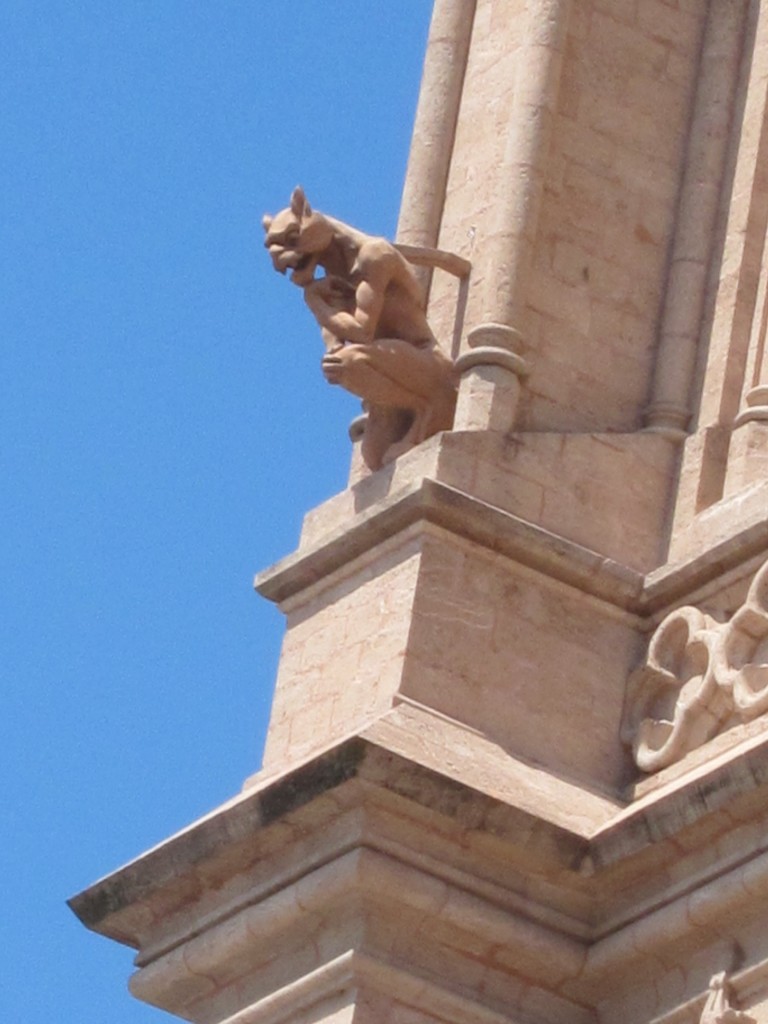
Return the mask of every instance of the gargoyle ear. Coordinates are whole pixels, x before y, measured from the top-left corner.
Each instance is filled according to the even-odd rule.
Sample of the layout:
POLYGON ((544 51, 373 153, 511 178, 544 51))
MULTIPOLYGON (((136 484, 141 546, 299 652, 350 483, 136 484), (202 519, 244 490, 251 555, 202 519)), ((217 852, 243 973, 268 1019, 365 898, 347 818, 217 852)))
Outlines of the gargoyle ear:
POLYGON ((301 186, 297 186, 292 193, 290 205, 291 212, 299 219, 306 218, 312 215, 312 211, 301 186))
POLYGON ((268 233, 270 229, 273 219, 272 215, 265 214, 262 219, 262 224, 264 231, 268 233))

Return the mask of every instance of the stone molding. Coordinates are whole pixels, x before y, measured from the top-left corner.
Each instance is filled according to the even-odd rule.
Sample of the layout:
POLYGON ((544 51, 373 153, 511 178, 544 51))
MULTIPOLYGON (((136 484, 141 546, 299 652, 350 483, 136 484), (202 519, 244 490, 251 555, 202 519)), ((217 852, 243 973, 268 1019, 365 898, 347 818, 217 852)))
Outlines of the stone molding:
POLYGON ((454 370, 459 379, 459 389, 453 430, 476 430, 506 433, 514 427, 520 395, 521 382, 530 372, 530 366, 518 351, 522 344, 522 337, 517 329, 501 323, 487 322, 477 326, 468 333, 467 348, 456 360, 454 370))
POLYGON ((518 377, 526 376, 530 371, 524 359, 518 355, 500 348, 489 346, 484 346, 469 350, 463 354, 456 360, 455 366, 456 372, 462 375, 479 366, 497 366, 508 371, 518 377))
POLYGON ((324 532, 299 549, 256 575, 253 585, 259 594, 287 609, 287 602, 297 599, 311 586, 323 585, 330 574, 344 570, 354 559, 368 555, 377 545, 393 538, 402 531, 427 523, 441 527, 576 588, 643 620, 659 619, 681 599, 697 600, 706 588, 722 582, 730 572, 742 573, 745 565, 753 559, 764 560, 768 551, 768 520, 762 517, 718 544, 685 561, 670 563, 645 575, 591 549, 427 476, 415 479, 344 522, 341 526, 324 532))
POLYGON ((653 380, 651 401, 646 413, 647 428, 679 441, 685 440, 692 409, 691 385, 707 295, 707 283, 723 178, 726 171, 731 126, 734 122, 748 3, 719 4, 709 4, 701 52, 699 73, 690 125, 666 290, 660 317, 658 351, 653 380))
POLYGON ((501 323, 489 322, 481 324, 470 330, 467 336, 467 350, 456 359, 455 366, 457 372, 462 374, 475 367, 485 365, 496 365, 508 370, 517 377, 524 377, 530 374, 530 366, 518 351, 523 345, 522 335, 514 328, 501 323))
POLYGON ((389 496, 372 508, 359 513, 354 519, 258 574, 253 585, 260 595, 287 608, 286 602, 301 595, 309 587, 319 583, 326 584, 331 573, 343 569, 355 558, 369 555, 375 546, 411 528, 427 523, 447 530, 560 580, 620 608, 635 611, 642 588, 643 575, 589 549, 449 486, 423 477, 389 496))
MULTIPOLYGON (((343 1002, 345 997, 351 998, 355 990, 362 987, 385 996, 396 990, 410 1007, 456 1024, 508 1024, 508 1013, 498 1013, 450 990, 444 986, 361 952, 350 950, 269 996, 256 1002, 227 1018, 220 1024, 286 1024, 302 1014, 332 1000, 343 1002)), ((697 1024, 758 1024, 754 1017, 731 1006, 733 981, 724 971, 712 977, 707 993, 692 1002, 696 1005, 704 1004, 701 1015, 696 1017, 697 1024)), ((653 1024, 683 1024, 694 1019, 690 1012, 694 1006, 687 1005, 662 1018, 656 1018, 653 1024)), ((593 1019, 589 1011, 584 1010, 585 1024, 593 1019)))
POLYGON ((670 765, 730 726, 754 720, 768 709, 768 565, 767 561, 755 576, 744 603, 727 623, 718 622, 695 607, 685 606, 670 613, 660 624, 651 638, 645 662, 630 677, 622 738, 631 747, 638 767, 645 772, 652 772, 670 765))
MULTIPOLYGON (((716 952, 733 932, 723 933, 723 921, 754 926, 768 887, 768 852, 740 847, 703 864, 696 853, 671 893, 667 872, 680 861, 680 848, 726 819, 731 827, 752 807, 763 806, 768 777, 768 742, 748 758, 730 759, 663 796, 622 808, 597 801, 586 817, 549 821, 514 803, 530 791, 515 762, 483 766, 483 739, 446 731, 444 749, 432 757, 432 747, 423 745, 424 715, 403 708, 280 779, 269 778, 70 902, 87 926, 140 950, 131 988, 137 997, 193 1020, 219 1020, 228 1024, 280 1024, 350 988, 373 996, 399 993, 429 1014, 429 999, 449 1024, 496 1024, 496 1015, 587 1024, 584 1008, 653 977, 660 964, 676 964, 694 948, 716 952), (408 914, 415 914, 465 965, 449 978, 434 979, 427 960, 412 963, 392 954, 385 939, 408 914), (475 1001, 468 975, 478 943, 498 951, 504 965, 527 980, 521 988, 512 977, 475 1001), (275 950, 309 950, 319 921, 332 922, 335 939, 292 971, 271 976, 275 950), (233 963, 247 983, 238 1010, 207 1004, 225 998, 233 963), (550 1006, 546 1016, 529 1018, 524 1012, 532 995, 550 1006), (471 866, 481 853, 485 867, 481 877, 471 866), (463 781, 468 769, 477 773, 473 785, 463 781)), ((538 785, 539 815, 562 816, 572 802, 557 779, 538 785)), ((766 976, 760 961, 734 974, 733 989, 742 1005, 751 1005, 766 976)), ((707 996, 701 993, 669 1015, 669 1024, 698 1024, 707 996)))
MULTIPOLYGON (((211 979, 226 975, 230 963, 258 970, 264 949, 272 944, 279 948, 283 942, 303 941, 322 919, 339 923, 345 915, 360 923, 369 918, 398 920, 416 905, 424 914, 438 914, 442 928, 451 934, 458 949, 466 940, 466 921, 472 921, 486 941, 518 950, 520 965, 533 986, 546 987, 553 976, 564 979, 577 977, 584 963, 584 949, 579 942, 505 911, 491 902, 437 879, 389 854, 360 845, 301 877, 294 885, 290 899, 282 891, 245 906, 207 928, 204 934, 185 937, 181 944, 147 963, 131 978, 130 989, 137 998, 158 1006, 173 1002, 173 1012, 183 1015, 211 994, 211 979), (539 961, 536 954, 543 950, 547 955, 539 961)), ((469 999, 467 989, 453 979, 433 989, 454 1007, 447 1019, 458 1024, 475 1019, 467 1011, 456 1013, 456 1002, 469 1008, 483 1002, 469 999)), ((426 980, 416 963, 406 971, 399 969, 395 980, 415 989, 426 980)), ((227 1018, 227 1024, 242 1024, 260 1019, 253 1008, 242 1017, 227 1018)), ((492 998, 486 1008, 488 1024, 495 1020, 492 998)), ((292 1020, 292 1016, 274 1015, 271 1020, 292 1020)), ((398 970, 393 965, 382 963, 382 970, 398 970)), ((387 978, 380 989, 392 992, 387 978)), ((404 994, 399 983, 393 991, 404 994)))
POLYGON ((734 420, 734 429, 750 422, 768 422, 768 386, 760 385, 751 389, 745 397, 745 407, 734 420))
POLYGON ((225 1020, 221 1024, 289 1024, 299 1015, 329 1000, 362 987, 385 996, 394 991, 407 1000, 409 1006, 426 1013, 439 1012, 441 1019, 459 1024, 508 1024, 508 1016, 488 1009, 474 1001, 450 991, 445 986, 418 976, 401 967, 396 967, 358 951, 349 951, 268 997, 260 1000, 225 1020))

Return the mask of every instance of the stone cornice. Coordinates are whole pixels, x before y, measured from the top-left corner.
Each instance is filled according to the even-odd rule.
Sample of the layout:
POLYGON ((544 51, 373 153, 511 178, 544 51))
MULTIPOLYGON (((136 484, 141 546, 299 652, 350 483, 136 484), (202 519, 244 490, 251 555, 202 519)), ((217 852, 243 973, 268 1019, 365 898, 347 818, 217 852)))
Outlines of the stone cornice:
POLYGON ((535 570, 542 572, 619 608, 634 611, 638 609, 643 583, 642 575, 578 544, 430 478, 423 478, 357 515, 348 523, 258 574, 254 582, 257 592, 271 601, 283 603, 360 556, 371 552, 375 547, 415 524, 428 523, 535 570))
POLYGON ((656 620, 677 603, 696 600, 696 595, 732 574, 741 576, 768 554, 768 520, 753 524, 696 557, 681 562, 665 564, 646 575, 575 542, 431 478, 423 477, 403 488, 258 574, 253 585, 261 596, 289 608, 302 593, 344 567, 410 528, 429 523, 533 570, 546 575, 640 619, 656 620))
MULTIPOLYGON (((247 888, 247 903, 255 905, 283 886, 297 884, 285 854, 297 835, 327 836, 330 823, 349 810, 389 806, 409 809, 410 830, 435 817, 445 822, 438 860, 409 860, 408 847, 380 841, 375 831, 348 833, 346 842, 329 849, 313 840, 314 860, 302 859, 301 876, 357 847, 378 848, 461 888, 581 942, 593 943, 595 966, 609 971, 632 948, 634 928, 642 928, 646 943, 666 943, 673 931, 685 930, 689 903, 710 907, 733 904, 746 911, 755 892, 768 888, 768 851, 753 849, 729 860, 718 858, 694 869, 689 881, 670 887, 664 872, 668 863, 680 859, 680 838, 700 830, 725 831, 758 812, 768 791, 768 737, 732 757, 725 758, 624 808, 596 796, 593 811, 586 810, 582 820, 557 820, 558 806, 569 803, 568 783, 553 778, 537 793, 541 814, 530 807, 531 766, 500 758, 494 782, 482 782, 482 764, 471 785, 463 781, 464 769, 483 757, 466 735, 462 744, 450 739, 450 772, 425 763, 409 733, 417 734, 395 708, 385 729, 375 725, 278 778, 267 778, 206 817, 72 899, 69 906, 87 926, 128 945, 142 947, 141 964, 167 953, 181 938, 147 944, 145 935, 152 930, 150 907, 158 905, 169 920, 196 896, 195 878, 202 872, 207 886, 222 887, 231 876, 274 854, 274 845, 258 846, 274 825, 287 830, 279 843, 282 878, 247 888), (505 865, 495 884, 490 876, 479 886, 461 864, 466 828, 497 851, 497 863, 505 865), (654 858, 656 881, 627 902, 635 877, 647 879, 648 856, 654 858), (517 872, 526 879, 522 901, 506 888, 517 872), (401 743, 391 739, 400 728, 401 743), (456 757, 463 746, 464 763, 456 757)), ((211 924, 243 907, 235 899, 211 924)))

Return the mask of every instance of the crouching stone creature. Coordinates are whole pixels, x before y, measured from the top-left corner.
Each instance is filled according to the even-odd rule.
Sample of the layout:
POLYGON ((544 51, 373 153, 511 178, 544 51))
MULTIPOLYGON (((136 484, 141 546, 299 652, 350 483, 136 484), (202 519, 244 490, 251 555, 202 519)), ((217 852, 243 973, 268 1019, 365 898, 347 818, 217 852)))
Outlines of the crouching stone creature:
POLYGON ((395 246, 384 239, 367 235, 311 208, 301 188, 294 189, 289 206, 273 217, 264 216, 265 242, 276 271, 289 272, 291 281, 303 290, 305 302, 319 324, 326 349, 321 368, 328 383, 339 385, 361 398, 368 415, 362 443, 362 457, 371 470, 376 470, 406 449, 452 425, 456 393, 451 360, 443 353, 426 320, 421 288, 409 264, 395 246), (324 276, 314 276, 320 267, 324 276))

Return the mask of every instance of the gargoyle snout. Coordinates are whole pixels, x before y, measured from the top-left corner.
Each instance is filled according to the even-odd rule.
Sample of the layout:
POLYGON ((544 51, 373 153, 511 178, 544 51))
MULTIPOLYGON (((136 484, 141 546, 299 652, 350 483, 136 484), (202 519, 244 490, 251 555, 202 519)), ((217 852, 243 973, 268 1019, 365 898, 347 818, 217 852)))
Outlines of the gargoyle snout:
POLYGON ((297 261, 297 257, 295 253, 287 252, 279 245, 273 245, 268 247, 274 269, 284 274, 289 268, 293 268, 297 261))

